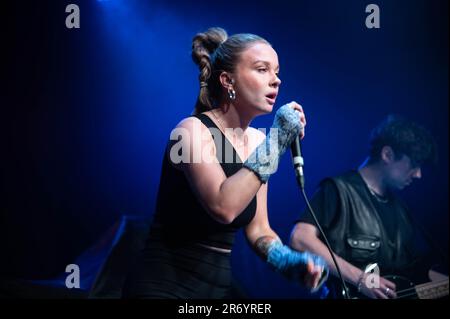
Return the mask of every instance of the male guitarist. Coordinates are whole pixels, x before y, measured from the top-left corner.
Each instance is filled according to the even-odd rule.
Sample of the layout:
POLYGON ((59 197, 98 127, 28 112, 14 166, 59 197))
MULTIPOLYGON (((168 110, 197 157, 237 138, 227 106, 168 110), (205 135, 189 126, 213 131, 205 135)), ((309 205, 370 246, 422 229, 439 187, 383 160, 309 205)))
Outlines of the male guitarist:
MULTIPOLYGON (((427 130, 417 124, 402 118, 390 116, 373 130, 370 140, 370 152, 368 157, 358 170, 353 170, 342 175, 323 180, 311 203, 320 224, 325 232, 340 268, 344 280, 360 294, 370 298, 397 298, 396 286, 393 281, 377 276, 378 269, 382 274, 399 273, 409 277, 415 271, 416 279, 425 281, 426 270, 421 272, 424 276, 417 277, 417 270, 424 268, 417 252, 413 246, 415 235, 413 225, 408 214, 408 209, 392 191, 404 189, 415 179, 421 178, 421 165, 427 162, 435 162, 437 157, 435 142, 427 130), (375 263, 377 267, 366 268, 367 265, 375 263)), ((325 258, 333 274, 337 275, 335 266, 309 212, 305 211, 291 233, 291 247, 300 251, 307 250, 325 258)), ((329 280, 328 285, 331 291, 330 298, 339 297, 342 293, 342 287, 337 280, 329 280)))

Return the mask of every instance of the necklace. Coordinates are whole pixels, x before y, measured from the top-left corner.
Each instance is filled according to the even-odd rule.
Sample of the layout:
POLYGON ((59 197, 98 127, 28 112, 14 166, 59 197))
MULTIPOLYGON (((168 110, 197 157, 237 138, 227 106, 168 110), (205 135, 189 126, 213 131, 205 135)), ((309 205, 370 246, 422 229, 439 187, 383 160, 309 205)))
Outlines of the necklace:
POLYGON ((368 185, 367 185, 370 192, 375 198, 378 202, 382 203, 386 203, 390 200, 388 198, 377 193, 368 185))
MULTIPOLYGON (((211 112, 218 123, 224 134, 226 137, 226 131, 219 118, 214 111, 216 110, 211 110, 211 112)), ((241 142, 237 145, 237 147, 241 147, 246 145, 248 141, 247 140, 247 136, 244 132, 244 136, 243 141, 239 141, 241 142)), ((234 133, 233 135, 233 139, 230 140, 233 141, 238 140, 235 135, 234 133)))
POLYGON ((381 195, 376 192, 368 183, 365 179, 360 171, 358 171, 359 174, 364 183, 367 187, 372 196, 379 202, 382 203, 388 203, 389 199, 390 198, 381 195))

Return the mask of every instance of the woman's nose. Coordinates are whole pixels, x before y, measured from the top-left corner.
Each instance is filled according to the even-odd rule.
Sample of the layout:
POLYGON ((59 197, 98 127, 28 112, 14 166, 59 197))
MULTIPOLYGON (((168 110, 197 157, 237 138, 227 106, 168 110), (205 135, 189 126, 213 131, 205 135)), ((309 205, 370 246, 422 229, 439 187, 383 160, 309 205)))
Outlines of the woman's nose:
POLYGON ((271 86, 275 87, 279 87, 281 83, 281 80, 280 79, 276 74, 275 77, 272 81, 271 84, 271 86))

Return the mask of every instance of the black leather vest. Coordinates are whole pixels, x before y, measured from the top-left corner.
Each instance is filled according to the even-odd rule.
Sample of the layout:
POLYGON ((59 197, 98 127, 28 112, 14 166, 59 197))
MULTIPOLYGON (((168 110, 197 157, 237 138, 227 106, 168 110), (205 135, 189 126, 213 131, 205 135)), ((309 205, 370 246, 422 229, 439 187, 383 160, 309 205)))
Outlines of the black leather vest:
POLYGON ((395 214, 396 227, 397 231, 395 238, 389 238, 378 213, 372 201, 372 196, 358 172, 354 171, 331 179, 337 187, 340 200, 340 205, 338 213, 326 233, 332 248, 341 257, 358 267, 363 268, 370 263, 378 263, 381 274, 393 273, 404 267, 410 262, 412 257, 408 242, 412 235, 412 227, 405 207, 401 201, 393 196, 392 214, 395 214))

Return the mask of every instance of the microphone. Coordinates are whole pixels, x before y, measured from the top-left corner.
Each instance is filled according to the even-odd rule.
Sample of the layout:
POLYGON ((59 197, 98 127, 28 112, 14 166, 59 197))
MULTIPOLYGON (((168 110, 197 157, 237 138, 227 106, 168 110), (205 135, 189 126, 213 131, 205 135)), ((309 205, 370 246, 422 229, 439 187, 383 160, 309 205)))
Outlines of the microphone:
POLYGON ((301 151, 300 140, 299 136, 297 136, 291 145, 291 153, 297 182, 301 189, 304 189, 305 183, 303 168, 304 162, 301 151))

